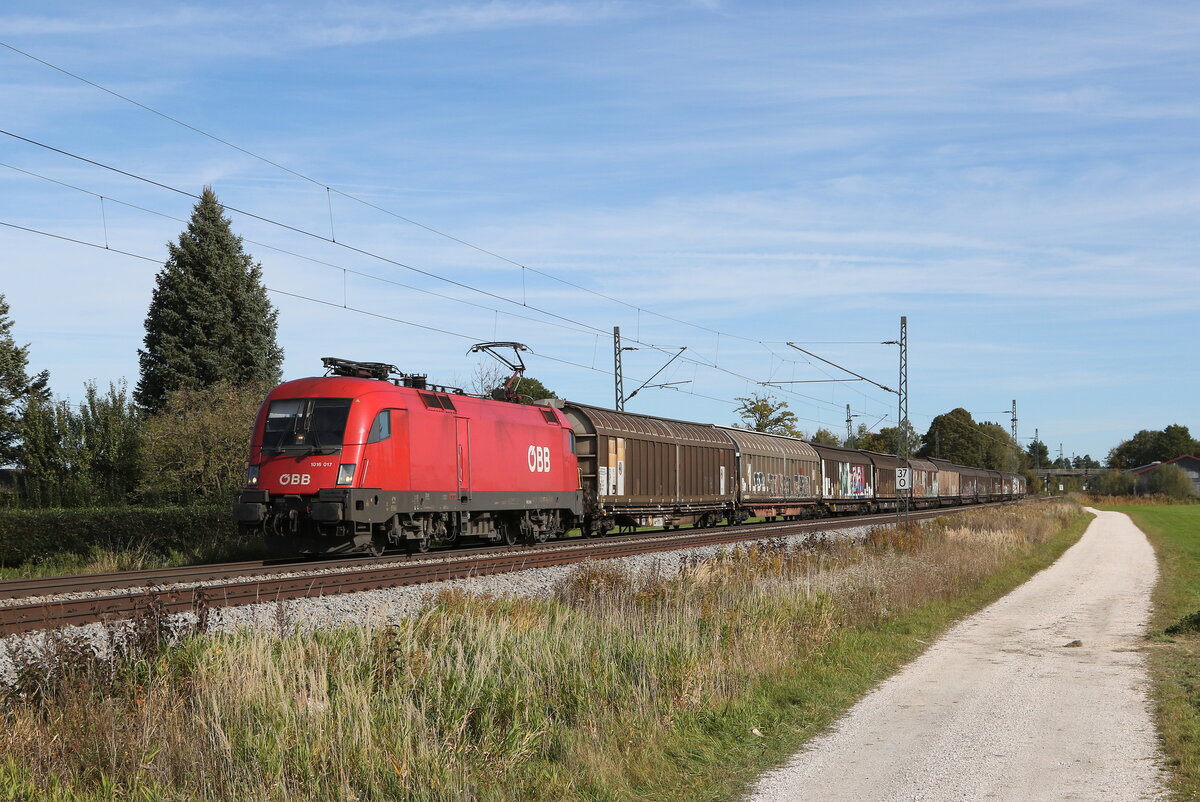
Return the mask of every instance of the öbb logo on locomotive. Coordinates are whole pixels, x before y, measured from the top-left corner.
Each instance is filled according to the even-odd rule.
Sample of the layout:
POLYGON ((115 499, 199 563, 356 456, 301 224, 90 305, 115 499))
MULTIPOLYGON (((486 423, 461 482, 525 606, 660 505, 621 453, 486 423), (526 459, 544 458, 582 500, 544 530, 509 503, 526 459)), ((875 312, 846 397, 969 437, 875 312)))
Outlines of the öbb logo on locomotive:
POLYGON ((541 473, 549 473, 551 470, 551 457, 550 448, 530 445, 528 451, 528 459, 527 461, 530 472, 541 473))
POLYGON ((957 465, 941 459, 910 459, 722 426, 623 412, 554 398, 521 404, 513 398, 479 397, 428 383, 425 376, 403 374, 391 365, 326 358, 327 375, 291 380, 272 389, 258 413, 251 439, 247 485, 233 511, 241 530, 263 538, 271 550, 284 553, 381 552, 393 545, 419 550, 460 540, 533 543, 574 533, 592 537, 631 527, 737 524, 753 518, 775 520, 896 511, 902 505, 924 509, 1020 498, 1027 491, 1022 475, 957 465))

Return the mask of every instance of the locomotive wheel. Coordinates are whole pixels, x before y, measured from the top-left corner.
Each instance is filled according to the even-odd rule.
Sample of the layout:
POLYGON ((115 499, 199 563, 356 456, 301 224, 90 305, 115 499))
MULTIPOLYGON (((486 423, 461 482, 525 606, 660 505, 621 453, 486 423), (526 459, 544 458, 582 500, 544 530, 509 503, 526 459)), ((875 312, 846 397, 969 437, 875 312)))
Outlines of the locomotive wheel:
POLYGON ((516 527, 510 523, 507 522, 501 525, 504 543, 509 546, 513 546, 517 545, 519 538, 516 527))
POLYGON ((385 551, 388 542, 386 537, 381 535, 375 535, 368 547, 368 552, 373 556, 377 558, 382 557, 385 551))

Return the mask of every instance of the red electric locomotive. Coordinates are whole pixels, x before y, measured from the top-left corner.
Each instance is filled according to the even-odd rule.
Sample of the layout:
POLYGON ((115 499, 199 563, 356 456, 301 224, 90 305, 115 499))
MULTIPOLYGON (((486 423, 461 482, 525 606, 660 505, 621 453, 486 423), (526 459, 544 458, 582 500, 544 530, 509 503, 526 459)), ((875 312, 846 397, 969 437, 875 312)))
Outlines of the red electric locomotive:
POLYGON ((332 375, 288 381, 271 391, 259 412, 251 440, 248 485, 234 511, 242 531, 261 533, 271 550, 289 553, 327 553, 369 551, 377 554, 390 545, 402 545, 417 551, 466 537, 512 544, 556 538, 575 525, 583 509, 573 432, 560 410, 477 398, 452 389, 427 384, 422 376, 402 375, 391 365, 326 358, 323 362, 332 375))

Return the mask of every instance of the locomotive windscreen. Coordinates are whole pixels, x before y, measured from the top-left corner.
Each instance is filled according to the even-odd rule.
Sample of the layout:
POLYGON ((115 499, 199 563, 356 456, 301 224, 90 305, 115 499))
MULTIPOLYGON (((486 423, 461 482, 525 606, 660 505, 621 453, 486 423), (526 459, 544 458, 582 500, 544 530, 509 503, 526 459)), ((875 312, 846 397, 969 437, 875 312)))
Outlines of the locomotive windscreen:
POLYGON ((268 411, 262 447, 264 451, 279 453, 335 453, 341 448, 352 399, 334 398, 303 398, 272 401, 268 411))

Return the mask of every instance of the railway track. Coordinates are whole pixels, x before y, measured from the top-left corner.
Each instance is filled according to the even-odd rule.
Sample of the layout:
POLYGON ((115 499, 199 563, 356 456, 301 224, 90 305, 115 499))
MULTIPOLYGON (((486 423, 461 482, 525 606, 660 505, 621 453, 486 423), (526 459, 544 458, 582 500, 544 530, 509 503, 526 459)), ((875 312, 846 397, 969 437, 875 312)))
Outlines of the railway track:
MULTIPOLYGON (((887 525, 895 520, 886 515, 776 522, 665 533, 638 533, 591 540, 555 541, 519 549, 482 547, 407 556, 276 563, 254 562, 0 582, 0 598, 15 600, 28 597, 61 594, 50 599, 0 606, 0 636, 71 625, 126 620, 153 608, 158 615, 191 612, 203 616, 212 608, 272 602, 434 582, 682 549, 697 546, 723 545, 867 525, 887 525), (100 590, 134 588, 128 592, 72 598, 68 594, 100 590)), ((978 507, 963 507, 910 512, 913 521, 978 507)))

